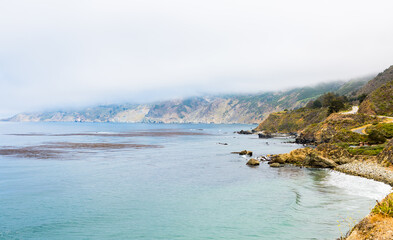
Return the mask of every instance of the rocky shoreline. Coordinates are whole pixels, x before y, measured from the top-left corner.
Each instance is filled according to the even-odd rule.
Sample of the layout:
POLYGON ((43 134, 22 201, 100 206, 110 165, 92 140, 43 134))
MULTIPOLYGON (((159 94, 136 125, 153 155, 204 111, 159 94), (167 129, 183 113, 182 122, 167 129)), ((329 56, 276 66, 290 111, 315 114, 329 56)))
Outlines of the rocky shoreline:
MULTIPOLYGON (((318 168, 329 168, 336 171, 377 181, 393 186, 393 168, 385 166, 387 161, 391 161, 393 139, 391 140, 384 151, 378 157, 374 156, 358 156, 350 154, 348 151, 335 145, 326 143, 318 145, 314 148, 307 147, 296 149, 288 153, 274 155, 260 156, 255 159, 251 158, 246 164, 250 166, 257 166, 261 162, 267 162, 272 167, 282 167, 286 165, 292 165, 301 167, 318 168)), ((376 239, 393 239, 393 192, 382 201, 382 204, 378 202, 369 215, 364 218, 349 231, 346 235, 337 239, 357 240, 376 239), (376 212, 376 209, 390 200, 391 198, 390 214, 376 212)))

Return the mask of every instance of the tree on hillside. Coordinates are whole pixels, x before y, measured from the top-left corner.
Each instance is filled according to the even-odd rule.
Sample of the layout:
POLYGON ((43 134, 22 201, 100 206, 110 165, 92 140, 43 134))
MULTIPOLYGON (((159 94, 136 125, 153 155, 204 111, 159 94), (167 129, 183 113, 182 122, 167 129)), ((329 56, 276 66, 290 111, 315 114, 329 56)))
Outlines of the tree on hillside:
POLYGON ((338 95, 331 92, 329 92, 319 97, 315 100, 307 103, 306 108, 310 108, 314 109, 319 108, 325 107, 323 108, 328 108, 329 114, 334 113, 332 112, 337 112, 345 108, 345 105, 348 101, 347 97, 338 95))

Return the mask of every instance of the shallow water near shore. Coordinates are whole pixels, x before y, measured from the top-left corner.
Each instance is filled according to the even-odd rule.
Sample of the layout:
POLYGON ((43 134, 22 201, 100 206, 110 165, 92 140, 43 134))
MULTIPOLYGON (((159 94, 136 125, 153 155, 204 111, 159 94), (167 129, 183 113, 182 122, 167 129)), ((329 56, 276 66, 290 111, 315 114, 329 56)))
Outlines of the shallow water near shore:
POLYGON ((334 239, 345 233, 355 222, 367 215, 377 199, 382 199, 390 190, 389 186, 381 183, 328 170, 299 168, 295 167, 271 168, 264 163, 257 167, 249 167, 245 165, 247 158, 230 153, 246 149, 257 155, 288 152, 301 146, 286 142, 290 139, 259 139, 254 135, 237 135, 232 132, 242 129, 252 129, 252 125, 156 124, 74 123, 10 123, 2 122, 0 128, 0 239, 312 239, 334 239))

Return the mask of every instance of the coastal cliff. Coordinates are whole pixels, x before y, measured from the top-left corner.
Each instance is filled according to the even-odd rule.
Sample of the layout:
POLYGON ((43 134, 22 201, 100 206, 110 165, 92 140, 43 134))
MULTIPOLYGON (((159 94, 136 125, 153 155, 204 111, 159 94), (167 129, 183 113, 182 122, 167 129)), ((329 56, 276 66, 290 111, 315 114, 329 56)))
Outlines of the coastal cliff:
POLYGON ((122 122, 169 123, 243 123, 248 124, 255 123, 259 123, 271 113, 288 109, 297 109, 303 107, 311 100, 317 98, 323 94, 329 92, 343 92, 352 94, 358 90, 365 82, 364 78, 345 82, 336 82, 320 84, 312 87, 297 88, 285 91, 272 92, 268 92, 257 94, 233 95, 194 97, 185 99, 171 100, 154 103, 140 104, 127 104, 99 106, 76 110, 29 113, 20 113, 6 120, 10 121, 65 121, 88 122, 122 122))
MULTIPOLYGON (((292 133, 297 135, 296 139, 297 143, 313 145, 314 146, 297 149, 285 154, 271 155, 260 158, 268 161, 271 167, 280 167, 286 164, 304 167, 319 168, 328 168, 348 174, 367 178, 393 185, 393 66, 392 66, 371 80, 351 98, 342 98, 337 94, 326 94, 310 102, 300 109, 289 111, 284 111, 270 114, 253 132, 261 131, 266 135, 274 135, 274 133, 292 133), (351 106, 360 102, 359 108, 352 106, 352 110, 347 111, 351 106)), ((377 202, 371 213, 351 229, 346 236, 342 236, 338 239, 356 240, 377 239, 393 239, 393 194, 389 194, 382 202, 377 202)))

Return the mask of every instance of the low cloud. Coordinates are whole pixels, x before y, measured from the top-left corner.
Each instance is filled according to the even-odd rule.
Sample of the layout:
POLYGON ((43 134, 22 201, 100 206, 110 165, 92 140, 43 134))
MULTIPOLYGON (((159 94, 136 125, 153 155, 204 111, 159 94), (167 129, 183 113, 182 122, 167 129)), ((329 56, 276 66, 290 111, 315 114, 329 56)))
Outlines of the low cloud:
POLYGON ((328 80, 347 79, 382 71, 393 63, 393 34, 391 30, 393 2, 388 0, 375 2, 365 1, 255 1, 225 1, 221 0, 181 1, 136 0, 130 1, 23 1, 1 1, 0 6, 0 30, 2 34, 0 41, 0 115, 24 111, 122 101, 137 102, 195 95, 204 93, 253 92, 307 85, 328 80))

